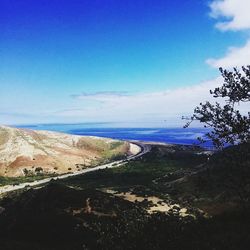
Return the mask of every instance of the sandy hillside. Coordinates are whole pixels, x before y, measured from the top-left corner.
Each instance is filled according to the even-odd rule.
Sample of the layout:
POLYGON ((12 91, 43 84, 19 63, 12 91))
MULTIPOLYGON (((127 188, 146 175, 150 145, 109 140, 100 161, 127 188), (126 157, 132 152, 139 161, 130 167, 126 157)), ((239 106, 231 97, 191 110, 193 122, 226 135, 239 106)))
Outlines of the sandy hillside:
POLYGON ((129 143, 109 139, 94 137, 77 136, 60 133, 44 131, 36 131, 25 129, 19 129, 2 126, 0 126, 0 176, 20 176, 40 173, 61 173, 77 171, 92 165, 100 161, 102 161, 117 157, 130 151, 129 147, 129 143))

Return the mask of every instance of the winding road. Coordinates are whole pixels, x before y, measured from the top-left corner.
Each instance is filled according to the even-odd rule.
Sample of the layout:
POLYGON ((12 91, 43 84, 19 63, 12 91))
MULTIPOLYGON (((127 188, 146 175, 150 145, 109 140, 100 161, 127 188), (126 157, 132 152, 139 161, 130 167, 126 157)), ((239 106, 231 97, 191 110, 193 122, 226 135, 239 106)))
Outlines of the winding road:
POLYGON ((128 156, 126 159, 116 161, 106 164, 82 170, 74 173, 64 174, 59 176, 53 177, 49 177, 44 179, 31 182, 19 183, 21 184, 15 185, 8 185, 0 187, 0 194, 2 194, 13 191, 22 189, 28 186, 31 187, 36 186, 50 182, 51 180, 55 180, 68 178, 74 176, 84 174, 86 173, 95 171, 108 168, 113 168, 118 167, 124 165, 129 161, 137 158, 147 153, 151 150, 151 146, 140 142, 137 142, 134 141, 129 143, 135 146, 135 145, 140 147, 140 152, 136 154, 128 156))

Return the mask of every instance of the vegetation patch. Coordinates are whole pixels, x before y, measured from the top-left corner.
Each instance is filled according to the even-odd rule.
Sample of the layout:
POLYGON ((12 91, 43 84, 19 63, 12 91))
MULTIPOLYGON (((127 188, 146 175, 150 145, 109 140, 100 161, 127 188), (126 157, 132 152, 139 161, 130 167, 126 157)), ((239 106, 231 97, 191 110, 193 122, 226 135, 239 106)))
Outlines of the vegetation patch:
POLYGON ((0 201, 0 232, 1 248, 6 249, 53 249, 57 250, 78 249, 174 249, 243 249, 250 244, 249 230, 250 224, 249 203, 247 199, 241 200, 229 185, 231 181, 229 177, 242 178, 242 172, 246 178, 249 170, 249 145, 245 144, 229 148, 210 156, 200 149, 190 147, 174 146, 154 146, 152 151, 139 159, 130 161, 126 166, 96 171, 62 180, 54 181, 42 188, 13 192, 0 201), (205 211, 211 216, 205 216, 200 209, 205 211), (241 168, 248 172, 234 171, 241 168))
POLYGON ((55 174, 40 174, 38 175, 31 175, 16 177, 6 177, 0 176, 0 186, 11 185, 17 185, 21 183, 31 182, 43 179, 45 178, 59 176, 55 174))

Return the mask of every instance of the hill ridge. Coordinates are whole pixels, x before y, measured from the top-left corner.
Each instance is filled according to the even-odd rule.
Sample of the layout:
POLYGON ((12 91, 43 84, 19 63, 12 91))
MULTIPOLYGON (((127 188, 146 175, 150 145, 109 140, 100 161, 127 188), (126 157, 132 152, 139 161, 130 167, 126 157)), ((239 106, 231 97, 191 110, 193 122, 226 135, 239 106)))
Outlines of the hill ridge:
POLYGON ((4 126, 0 126, 0 176, 21 176, 27 173, 27 169, 31 173, 36 173, 38 169, 48 173, 57 173, 59 174, 78 170, 80 165, 83 167, 89 167, 95 162, 108 159, 118 155, 126 154, 129 149, 128 143, 106 138, 102 138, 87 136, 82 136, 66 134, 58 132, 44 131, 36 131, 28 129, 21 129, 4 126))

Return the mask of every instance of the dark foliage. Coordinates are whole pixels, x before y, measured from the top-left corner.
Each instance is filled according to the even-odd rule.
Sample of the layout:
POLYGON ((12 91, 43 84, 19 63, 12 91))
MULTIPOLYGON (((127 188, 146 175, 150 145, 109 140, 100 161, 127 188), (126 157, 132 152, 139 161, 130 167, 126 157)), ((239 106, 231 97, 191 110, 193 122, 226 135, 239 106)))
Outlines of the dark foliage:
POLYGON ((250 143, 240 144, 242 145, 233 146, 229 147, 211 157, 210 161, 208 165, 209 176, 210 180, 215 178, 214 182, 219 183, 221 187, 224 192, 230 193, 240 199, 240 203, 244 206, 249 206, 250 202, 250 143))
POLYGON ((250 191, 249 181, 250 176, 249 165, 250 149, 249 144, 240 144, 217 152, 211 156, 206 155, 200 148, 188 146, 154 146, 151 152, 139 159, 130 162, 125 166, 114 169, 106 169, 63 180, 53 181, 48 185, 39 189, 32 189, 10 193, 5 198, 0 200, 0 250, 69 250, 88 249, 119 250, 126 249, 156 250, 161 249, 176 250, 180 249, 223 250, 248 250, 250 243, 250 214, 249 206, 239 206, 239 198, 235 199, 238 189, 232 187, 231 183, 241 183, 244 189, 240 190, 245 203, 249 205, 249 196, 246 192, 250 191), (102 191, 110 188, 114 190, 122 189, 126 191, 133 189, 133 193, 141 196, 154 195, 162 197, 167 194, 171 196, 172 201, 184 205, 191 213, 197 215, 196 219, 190 216, 181 217, 173 211, 168 214, 162 213, 150 214, 146 212, 147 206, 146 202, 130 202, 102 191), (204 207, 196 206, 202 209, 210 205, 214 206, 214 210, 223 212, 213 213, 214 217, 208 218, 203 217, 201 213, 194 213, 196 200, 204 207), (228 205, 227 200, 238 205, 230 209, 220 210, 221 205, 228 205), (166 185, 170 181, 177 180, 185 174, 186 178, 182 182, 166 185), (189 199, 191 195, 194 199, 189 199))
POLYGON ((249 232, 250 228, 249 214, 238 213, 219 216, 209 219, 199 218, 195 220, 190 217, 181 218, 173 214, 167 215, 161 213, 149 215, 138 205, 129 202, 95 190, 76 190, 56 184, 52 184, 44 188, 37 190, 30 190, 20 195, 3 200, 0 205, 6 209, 0 216, 0 237, 2 250, 24 250, 39 250, 94 249, 151 249, 246 249, 250 242, 249 232), (87 199, 90 203, 91 213, 87 209, 87 199))

